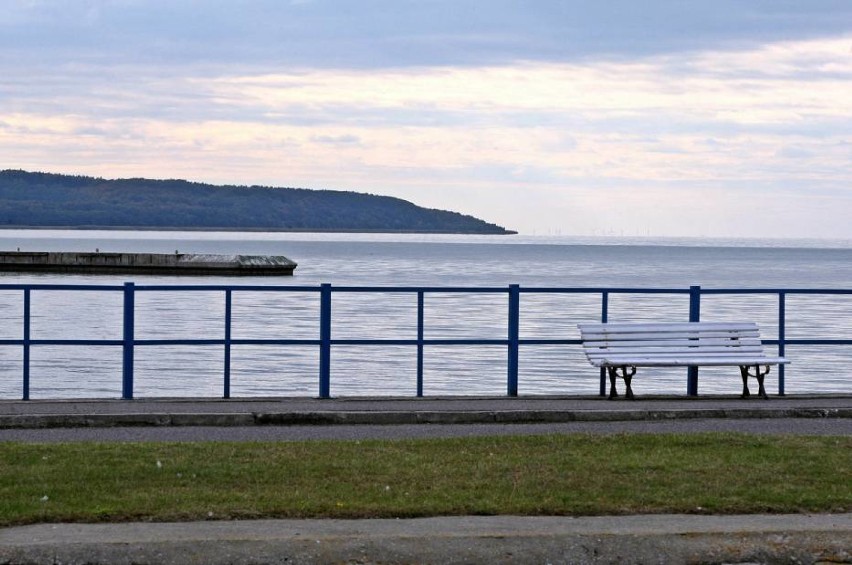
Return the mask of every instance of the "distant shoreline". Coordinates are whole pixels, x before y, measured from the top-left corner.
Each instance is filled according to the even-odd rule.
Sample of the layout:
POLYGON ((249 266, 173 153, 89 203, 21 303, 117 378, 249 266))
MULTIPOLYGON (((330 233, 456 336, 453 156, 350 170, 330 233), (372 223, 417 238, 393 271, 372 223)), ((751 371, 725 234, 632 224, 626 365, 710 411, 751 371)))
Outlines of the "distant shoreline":
POLYGON ((0 205, 3 227, 8 229, 167 230, 357 233, 482 234, 507 234, 514 231, 472 216, 457 212, 423 207, 400 198, 348 191, 255 186, 215 185, 182 180, 128 179, 109 179, 7 169, 0 171, 0 205))
POLYGON ((252 228, 240 227, 198 227, 176 226, 52 226, 2 225, 0 230, 61 230, 84 231, 176 231, 199 232, 262 232, 285 233, 340 233, 355 234, 359 233, 370 234, 421 234, 428 235, 432 234, 457 235, 494 235, 498 236, 511 235, 518 235, 518 231, 508 230, 501 232, 433 230, 434 231, 420 230, 362 229, 332 229, 310 228, 272 228, 256 227, 252 228))

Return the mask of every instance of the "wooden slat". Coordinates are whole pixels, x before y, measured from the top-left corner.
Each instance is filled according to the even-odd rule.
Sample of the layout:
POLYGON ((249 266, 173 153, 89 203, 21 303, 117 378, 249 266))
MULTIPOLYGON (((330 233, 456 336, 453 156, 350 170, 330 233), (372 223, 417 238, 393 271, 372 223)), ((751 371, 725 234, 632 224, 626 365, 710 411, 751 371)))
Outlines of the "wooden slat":
POLYGON ((675 338, 684 339, 719 338, 726 338, 749 337, 754 338, 759 337, 759 331, 743 331, 739 332, 733 331, 672 332, 614 333, 581 332, 581 337, 585 340, 639 340, 658 339, 658 340, 675 338))
POLYGON ((762 356, 737 358, 712 356, 708 357, 683 357, 679 358, 639 357, 623 357, 613 356, 608 358, 589 360, 595 366, 684 366, 710 366, 773 365, 790 363, 787 359, 776 357, 766 357, 762 356))
POLYGON ((589 357, 597 357, 617 355, 621 356, 634 355, 644 356, 645 355, 687 355, 700 356, 704 354, 737 355, 745 355, 752 354, 761 355, 764 351, 762 347, 727 348, 715 347, 691 348, 658 348, 649 347, 645 348, 625 349, 590 349, 586 352, 589 357))
POLYGON ((685 323, 683 324, 594 324, 581 324, 577 326, 581 332, 592 333, 677 333, 702 332, 758 332, 758 327, 753 324, 717 324, 685 323))
POLYGON ((750 322, 684 322, 682 323, 595 323, 578 325, 581 331, 632 333, 659 332, 666 332, 675 331, 679 332, 705 330, 724 331, 734 331, 757 330, 757 324, 750 322))
POLYGON ((686 341, 678 343, 669 343, 651 340, 638 342, 637 341, 627 342, 584 342, 583 346, 588 349, 617 351, 628 349, 635 349, 652 347, 662 349, 696 349, 712 347, 731 349, 744 348, 749 347, 762 348, 762 344, 760 341, 745 343, 736 341, 709 343, 706 342, 702 343, 697 341, 691 342, 686 341))
POLYGON ((688 339, 632 340, 584 340, 584 347, 605 348, 639 347, 643 346, 670 347, 723 346, 737 347, 740 346, 762 346, 762 341, 758 338, 745 338, 741 339, 719 338, 701 338, 696 340, 688 339))
POLYGON ((598 333, 602 334, 613 333, 675 333, 677 334, 695 332, 733 332, 735 333, 753 331, 758 331, 758 327, 730 327, 726 326, 714 327, 708 327, 701 324, 681 324, 666 327, 662 325, 638 325, 634 328, 623 327, 625 326, 611 328, 606 326, 594 327, 580 327, 581 331, 585 333, 598 333))

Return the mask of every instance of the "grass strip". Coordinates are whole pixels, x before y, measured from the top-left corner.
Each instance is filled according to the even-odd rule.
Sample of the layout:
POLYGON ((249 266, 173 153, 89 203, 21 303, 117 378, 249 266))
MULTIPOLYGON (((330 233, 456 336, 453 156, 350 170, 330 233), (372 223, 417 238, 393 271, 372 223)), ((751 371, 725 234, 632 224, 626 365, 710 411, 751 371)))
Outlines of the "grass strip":
POLYGON ((842 512, 852 508, 852 437, 772 436, 709 433, 705 434, 565 435, 386 441, 325 441, 293 442, 0 444, 0 525, 63 521, 155 521, 287 517, 371 518, 446 515, 593 515, 678 512, 685 513, 842 512))

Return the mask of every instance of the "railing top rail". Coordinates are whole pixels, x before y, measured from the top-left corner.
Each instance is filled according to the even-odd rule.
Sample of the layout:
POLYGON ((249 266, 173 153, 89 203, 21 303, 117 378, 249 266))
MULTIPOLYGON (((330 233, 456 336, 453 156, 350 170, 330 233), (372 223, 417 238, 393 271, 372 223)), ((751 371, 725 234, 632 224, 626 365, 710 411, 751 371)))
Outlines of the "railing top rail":
POLYGON ((0 285, 0 290, 52 290, 63 291, 67 290, 74 291, 119 291, 124 289, 124 285, 114 285, 54 284, 14 284, 4 283, 0 285))
POLYGON ((641 288, 619 287, 519 287, 520 293, 561 293, 584 294, 599 294, 603 293, 618 294, 638 293, 649 294, 690 294, 690 288, 657 288, 651 287, 641 288))
POLYGON ((164 292, 174 291, 178 292, 183 291, 198 291, 202 292, 229 291, 270 292, 279 291, 302 292, 317 292, 321 290, 321 285, 309 286, 302 285, 298 286, 276 285, 134 285, 134 290, 143 292, 147 291, 164 292))
POLYGON ((701 288, 700 292, 703 294, 822 294, 833 295, 852 294, 852 288, 848 289, 841 289, 833 288, 829 289, 809 288, 749 288, 745 289, 739 288, 701 288))
MULTIPOLYGON (((413 286, 327 285, 336 292, 359 293, 375 292, 380 293, 507 293, 514 287, 520 292, 530 294, 543 293, 588 294, 689 294, 692 290, 688 288, 642 287, 538 287, 514 285, 496 286, 413 286)), ((185 285, 133 284, 134 291, 169 292, 194 291, 199 292, 235 291, 240 292, 320 292, 324 285, 255 285, 199 284, 185 285)), ((852 294, 852 288, 717 288, 695 287, 703 295, 736 294, 776 294, 847 295, 852 294)), ((0 283, 0 290, 91 291, 125 291, 125 285, 107 284, 0 283)))
POLYGON ((334 292, 350 292, 354 293, 363 292, 387 292, 412 293, 416 292, 437 293, 505 293, 509 291, 510 286, 492 287, 474 287, 448 286, 444 287, 438 286, 400 286, 396 287, 386 286, 333 286, 334 292))

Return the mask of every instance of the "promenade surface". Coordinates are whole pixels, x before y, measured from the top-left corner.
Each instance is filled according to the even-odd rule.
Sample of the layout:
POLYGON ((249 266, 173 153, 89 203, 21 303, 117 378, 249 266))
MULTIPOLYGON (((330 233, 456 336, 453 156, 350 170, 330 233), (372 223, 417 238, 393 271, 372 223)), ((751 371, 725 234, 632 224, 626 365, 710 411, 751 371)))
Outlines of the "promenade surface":
MULTIPOLYGON (((444 517, 396 520, 271 520, 166 524, 46 524, 0 529, 0 563, 573 563, 852 563, 852 513, 820 515, 761 515, 739 516, 670 515, 603 517, 444 517)), ((124 430, 158 430, 162 440, 192 429, 215 430, 325 430, 325 437, 345 436, 352 428, 416 429, 440 436, 442 430, 486 426, 490 430, 552 425, 625 426, 629 429, 684 421, 710 431, 720 422, 755 422, 757 431, 768 428, 772 422, 784 422, 782 433, 812 433, 806 423, 824 424, 841 435, 848 435, 852 418, 852 395, 772 397, 769 401, 729 397, 646 397, 633 401, 608 401, 598 397, 442 398, 250 399, 228 400, 179 399, 23 401, 0 401, 0 439, 23 440, 2 434, 124 430)))
POLYGON ((196 399, 189 398, 122 400, 60 400, 0 401, 0 428, 70 427, 77 426, 228 426, 370 424, 446 424, 635 421, 675 419, 764 418, 852 418, 852 395, 790 395, 763 400, 755 397, 747 399, 729 396, 670 397, 645 397, 632 401, 620 399, 609 401, 601 397, 557 397, 551 396, 531 397, 356 398, 196 399))

